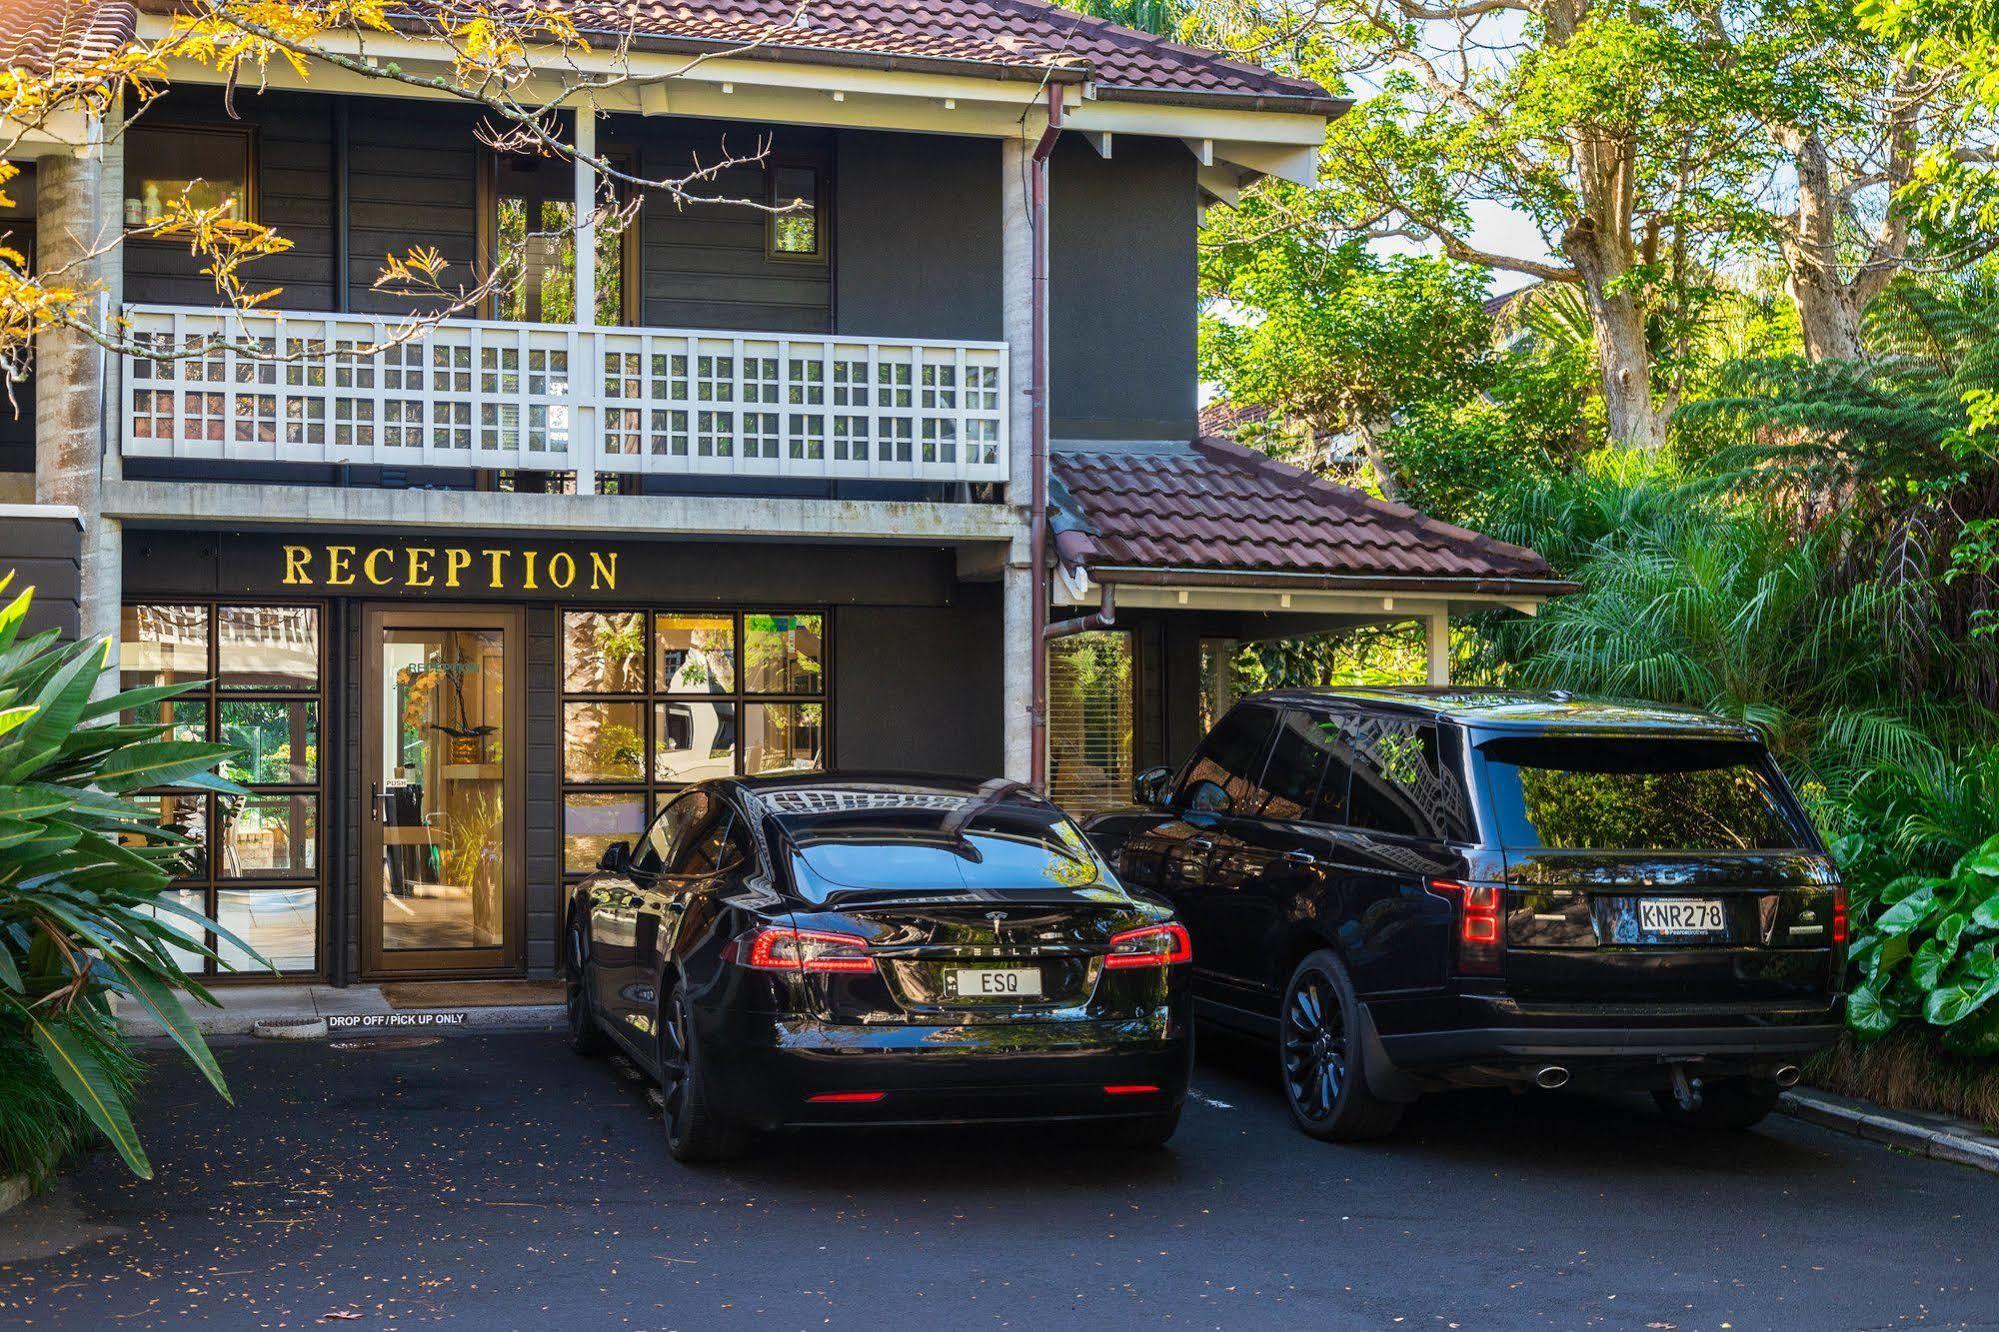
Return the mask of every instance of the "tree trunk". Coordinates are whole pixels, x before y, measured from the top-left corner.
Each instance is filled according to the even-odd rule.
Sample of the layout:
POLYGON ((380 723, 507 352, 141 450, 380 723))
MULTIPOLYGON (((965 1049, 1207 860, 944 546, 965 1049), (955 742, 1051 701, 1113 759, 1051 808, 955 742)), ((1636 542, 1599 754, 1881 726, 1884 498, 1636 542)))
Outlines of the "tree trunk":
POLYGON ((1646 333, 1644 311, 1626 279, 1633 268, 1628 232, 1611 232, 1585 217, 1570 227, 1562 245, 1566 256, 1578 271, 1593 330, 1610 435, 1621 444, 1654 452, 1663 446, 1666 436, 1666 416, 1654 401, 1652 357, 1646 333))
POLYGON ((1806 353, 1812 361, 1861 359, 1860 304, 1853 289, 1838 274, 1837 226, 1838 202, 1832 182, 1829 155, 1820 136, 1791 130, 1778 132, 1779 143, 1791 154, 1796 173, 1798 207, 1791 221, 1780 230, 1780 248, 1786 269, 1786 286, 1798 310, 1806 353))
POLYGON ((1391 424, 1387 419, 1363 418, 1357 425, 1355 433, 1383 498, 1392 502, 1402 502, 1403 488, 1387 456, 1381 437, 1391 424))

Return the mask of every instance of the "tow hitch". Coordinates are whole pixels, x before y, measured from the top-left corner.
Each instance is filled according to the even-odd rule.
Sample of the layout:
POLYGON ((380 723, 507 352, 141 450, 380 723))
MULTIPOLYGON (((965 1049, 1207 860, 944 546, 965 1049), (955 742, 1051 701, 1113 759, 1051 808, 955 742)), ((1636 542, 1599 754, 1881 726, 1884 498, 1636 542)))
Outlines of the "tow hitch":
POLYGON ((1698 1110, 1702 1102, 1702 1079, 1688 1076, 1686 1063, 1673 1062, 1669 1065, 1673 1081, 1673 1094, 1678 1105, 1683 1112, 1691 1114, 1698 1110))

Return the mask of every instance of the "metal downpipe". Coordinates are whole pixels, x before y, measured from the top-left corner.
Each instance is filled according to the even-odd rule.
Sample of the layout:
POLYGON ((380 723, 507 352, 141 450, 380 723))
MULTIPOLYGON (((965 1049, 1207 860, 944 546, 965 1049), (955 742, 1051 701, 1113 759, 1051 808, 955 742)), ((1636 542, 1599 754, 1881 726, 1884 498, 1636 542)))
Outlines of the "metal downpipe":
POLYGON ((1029 588, 1032 599, 1030 626, 1031 673, 1030 700, 1030 782, 1036 790, 1045 790, 1047 761, 1047 669, 1045 643, 1048 621, 1048 483, 1050 416, 1048 308, 1049 256, 1049 161, 1060 134, 1063 117, 1063 87, 1052 82, 1046 87, 1047 125, 1033 151, 1030 178, 1031 271, 1030 438, 1031 495, 1029 588))

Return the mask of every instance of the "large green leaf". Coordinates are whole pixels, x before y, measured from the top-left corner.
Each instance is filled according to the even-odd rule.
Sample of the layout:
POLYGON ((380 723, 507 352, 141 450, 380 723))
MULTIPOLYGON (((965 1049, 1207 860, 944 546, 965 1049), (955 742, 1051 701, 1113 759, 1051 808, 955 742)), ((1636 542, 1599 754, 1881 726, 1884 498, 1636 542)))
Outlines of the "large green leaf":
POLYGON ((1859 1035, 1866 1039, 1876 1038, 1887 1033, 1896 1023, 1896 1016, 1884 1004, 1879 994, 1871 987, 1863 986, 1854 990, 1848 999, 1847 1014, 1848 1025, 1859 1035))
POLYGON ((0 785, 0 818, 30 819, 71 808, 74 802, 71 792, 61 787, 43 784, 24 785, 0 785))
POLYGON ((1981 1057, 1999 1056, 1999 1005, 1992 1005, 1945 1029, 1943 1043, 1947 1049, 1962 1055, 1981 1057))
POLYGON ((104 962, 123 981, 125 990, 151 1013, 225 1101, 234 1104, 220 1070, 199 1030, 169 986, 143 964, 113 952, 105 955, 104 962))
POLYGON ((97 773, 97 784, 106 791, 127 792, 150 786, 170 785, 210 768, 222 758, 235 752, 234 746, 192 742, 156 741, 127 746, 108 757, 97 773))
POLYGON ((15 760, 6 777, 7 782, 19 781, 39 767, 78 728, 103 665, 103 644, 78 644, 64 663, 51 677, 35 700, 36 716, 9 739, 15 760))
POLYGON ((1924 1018, 1933 1025, 1948 1027, 1973 1014, 1999 993, 1999 976, 1980 977, 1975 970, 1957 969, 1952 972, 1950 978, 1931 992, 1924 1003, 1924 1018))
POLYGON ((31 1007, 0 994, 14 1009, 22 1014, 32 1031, 37 1048, 62 1087, 91 1121, 112 1143, 130 1170, 141 1178, 152 1179, 153 1170, 139 1142, 128 1109, 92 1051, 59 1023, 43 1022, 31 1007))
POLYGON ((1875 922, 1874 927, 1880 934, 1891 937, 1905 934, 1918 927, 1937 905, 1937 893, 1933 885, 1925 884, 1899 901, 1875 922))
POLYGON ((1991 878, 1999 878, 1999 835, 1987 840, 1959 862, 1958 871, 1972 873, 1991 878))
POLYGON ((35 709, 31 704, 14 707, 0 708, 0 738, 5 736, 25 723, 35 715, 35 709))
POLYGON ((1910 971, 1910 979, 1922 991, 1929 992, 1937 987, 1945 968, 1950 962, 1955 951, 1954 945, 1946 949, 1936 937, 1923 941, 1914 953, 1910 971))
POLYGON ((88 703, 83 714, 83 720, 88 721, 98 718, 131 712, 205 688, 207 681, 194 680, 171 684, 147 686, 122 692, 88 703))

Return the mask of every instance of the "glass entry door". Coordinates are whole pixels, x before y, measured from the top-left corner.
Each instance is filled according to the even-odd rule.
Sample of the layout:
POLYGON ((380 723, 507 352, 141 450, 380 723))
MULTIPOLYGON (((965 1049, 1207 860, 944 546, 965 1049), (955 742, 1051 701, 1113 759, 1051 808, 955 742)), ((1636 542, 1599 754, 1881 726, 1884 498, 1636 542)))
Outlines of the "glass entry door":
POLYGON ((363 778, 367 786, 362 883, 364 971, 376 975, 398 973, 512 973, 521 970, 522 836, 520 628, 518 611, 422 611, 373 608, 364 623, 363 778))

